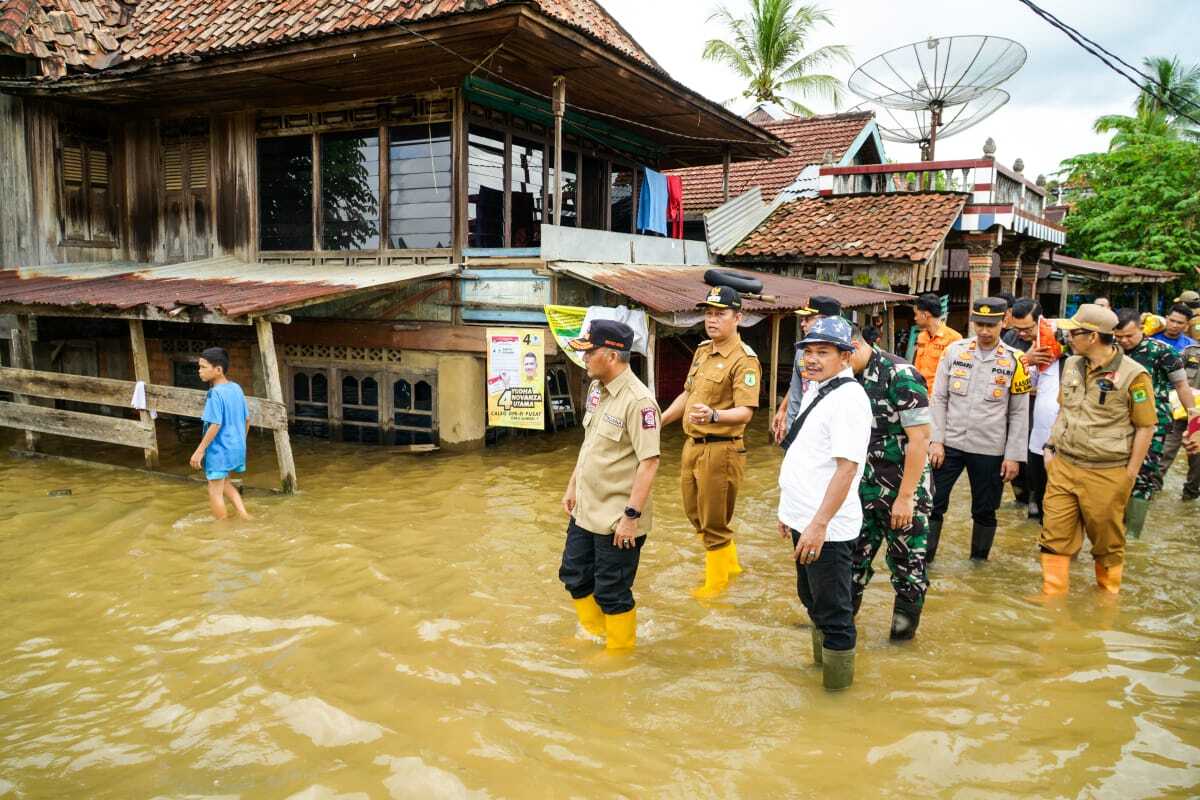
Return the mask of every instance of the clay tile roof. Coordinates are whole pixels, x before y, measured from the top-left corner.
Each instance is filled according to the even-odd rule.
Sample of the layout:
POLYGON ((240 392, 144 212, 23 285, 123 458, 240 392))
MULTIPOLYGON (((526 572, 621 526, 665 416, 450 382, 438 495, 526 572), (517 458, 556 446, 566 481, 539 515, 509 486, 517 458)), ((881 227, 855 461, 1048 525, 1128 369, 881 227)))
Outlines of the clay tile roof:
POLYGON ((894 261, 925 262, 944 239, 962 210, 967 196, 956 193, 906 193, 885 195, 859 195, 801 199, 782 205, 731 253, 732 257, 796 258, 801 257, 863 257, 894 261))
MULTIPOLYGON (((791 151, 789 155, 775 159, 734 163, 730 170, 730 198, 734 197, 756 186, 762 190, 764 200, 771 201, 778 193, 796 180, 805 167, 814 164, 838 163, 874 115, 870 112, 855 112, 767 122, 759 126, 785 141, 791 151)), ((668 173, 681 176, 684 184, 684 205, 688 215, 711 211, 723 203, 723 167, 716 165, 675 170, 668 173)))
POLYGON ((120 52, 120 58, 107 63, 158 62, 282 44, 333 34, 370 29, 516 3, 533 5, 549 16, 658 71, 662 69, 596 0, 0 0, 0 44, 20 53, 42 57, 42 73, 52 78, 66 75, 65 63, 80 72, 110 53, 120 52))

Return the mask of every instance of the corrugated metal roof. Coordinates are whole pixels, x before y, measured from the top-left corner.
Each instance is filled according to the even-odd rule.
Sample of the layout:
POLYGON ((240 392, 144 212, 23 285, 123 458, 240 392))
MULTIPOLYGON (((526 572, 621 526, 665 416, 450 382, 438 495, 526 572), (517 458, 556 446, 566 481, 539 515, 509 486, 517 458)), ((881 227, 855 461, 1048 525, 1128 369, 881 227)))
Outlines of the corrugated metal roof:
POLYGON ((767 219, 783 200, 782 194, 769 204, 762 201, 762 192, 757 186, 703 216, 708 247, 711 253, 722 255, 729 253, 763 222, 767 219))
MULTIPOLYGON (((575 262, 558 262, 549 264, 551 269, 624 296, 656 313, 678 313, 694 310, 697 303, 703 300, 709 289, 703 278, 707 269, 703 267, 595 264, 575 262)), ((761 280, 764 286, 763 294, 777 299, 774 303, 755 300, 744 300, 744 310, 757 313, 792 311, 807 306, 811 296, 823 295, 835 298, 846 308, 910 301, 914 296, 749 270, 739 269, 734 271, 761 280)))
MULTIPOLYGON (((1093 261, 1071 257, 1056 253, 1053 257, 1054 266, 1093 272, 1114 277, 1125 278, 1140 278, 1150 282, 1167 282, 1181 277, 1180 273, 1132 267, 1093 261)), ((1043 260, 1048 259, 1048 255, 1043 254, 1043 260)))
POLYGON ((247 263, 230 256, 164 266, 115 262, 54 265, 0 269, 0 303, 63 308, 89 308, 127 311, 141 307, 167 313, 179 309, 201 309, 234 319, 275 313, 368 289, 373 289, 457 273, 457 265, 358 265, 341 267, 247 263))

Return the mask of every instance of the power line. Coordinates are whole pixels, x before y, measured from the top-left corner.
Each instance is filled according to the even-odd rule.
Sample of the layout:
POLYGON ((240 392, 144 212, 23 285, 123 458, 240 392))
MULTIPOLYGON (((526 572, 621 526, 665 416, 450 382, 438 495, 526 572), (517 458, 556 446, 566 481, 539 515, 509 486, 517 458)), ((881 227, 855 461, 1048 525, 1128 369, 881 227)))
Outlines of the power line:
MULTIPOLYGON (((1053 27, 1061 31, 1082 48, 1102 62, 1107 67, 1131 83, 1141 92, 1145 92, 1155 99, 1165 108, 1173 112, 1177 116, 1188 120, 1200 127, 1200 120, 1177 107, 1171 100, 1155 91, 1152 86, 1166 88, 1154 78, 1147 76, 1132 68, 1134 72, 1150 82, 1150 86, 1140 82, 1112 63, 1105 55, 1094 48, 1084 36, 1030 0, 1018 0, 1053 27)), ((1119 58, 1112 56, 1123 63, 1119 58)))

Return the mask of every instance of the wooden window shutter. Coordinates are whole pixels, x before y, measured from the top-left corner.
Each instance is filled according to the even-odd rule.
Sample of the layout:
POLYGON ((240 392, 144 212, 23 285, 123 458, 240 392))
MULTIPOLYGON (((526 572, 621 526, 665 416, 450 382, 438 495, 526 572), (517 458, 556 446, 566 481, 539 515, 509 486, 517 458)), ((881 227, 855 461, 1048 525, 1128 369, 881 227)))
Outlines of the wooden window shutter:
POLYGON ((88 181, 91 189, 106 189, 109 184, 109 163, 107 151, 94 147, 87 147, 88 181))
POLYGON ((188 188, 192 190, 207 190, 208 186, 209 156, 207 139, 196 139, 189 142, 188 153, 188 188))
POLYGON ((164 142, 162 155, 163 185, 166 192, 181 191, 184 186, 184 169, 182 147, 181 142, 177 140, 169 142, 164 142))
POLYGON ((82 185, 84 181, 84 160, 82 147, 75 144, 68 144, 62 148, 62 176, 65 184, 77 187, 82 185))

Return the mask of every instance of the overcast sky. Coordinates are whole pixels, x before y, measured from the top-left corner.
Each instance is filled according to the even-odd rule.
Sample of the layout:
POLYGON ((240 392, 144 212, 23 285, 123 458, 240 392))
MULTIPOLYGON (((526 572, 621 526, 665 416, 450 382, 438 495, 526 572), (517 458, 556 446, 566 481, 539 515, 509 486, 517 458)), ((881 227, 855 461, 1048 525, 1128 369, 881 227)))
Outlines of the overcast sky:
MULTIPOLYGON (((882 52, 933 35, 988 34, 1017 39, 1030 53, 1024 68, 1003 87, 1013 97, 1007 105, 975 127, 938 143, 938 159, 978 157, 988 135, 997 141, 997 159, 1010 166, 1017 157, 1024 158, 1026 175, 1053 174, 1063 158, 1077 153, 1105 149, 1108 142, 1091 131, 1092 120, 1105 113, 1128 113, 1137 90, 1016 0, 814 0, 833 14, 834 26, 821 29, 812 45, 844 44, 850 47, 856 65, 882 52)), ((1147 55, 1179 56, 1186 63, 1200 62, 1200 0, 1041 0, 1038 4, 1135 66, 1147 55)), ((722 102, 739 95, 743 88, 729 69, 700 59, 705 40, 724 36, 718 22, 707 22, 717 0, 600 0, 604 5, 673 77, 711 99, 722 102)), ((919 160, 917 147, 885 142, 889 158, 898 161, 919 160)), ((805 103, 818 112, 834 111, 828 103, 815 99, 805 103)), ((746 8, 748 0, 726 0, 735 14, 746 8)), ((845 82, 854 68, 840 65, 833 73, 845 82)), ((746 104, 732 106, 744 114, 746 104)))

